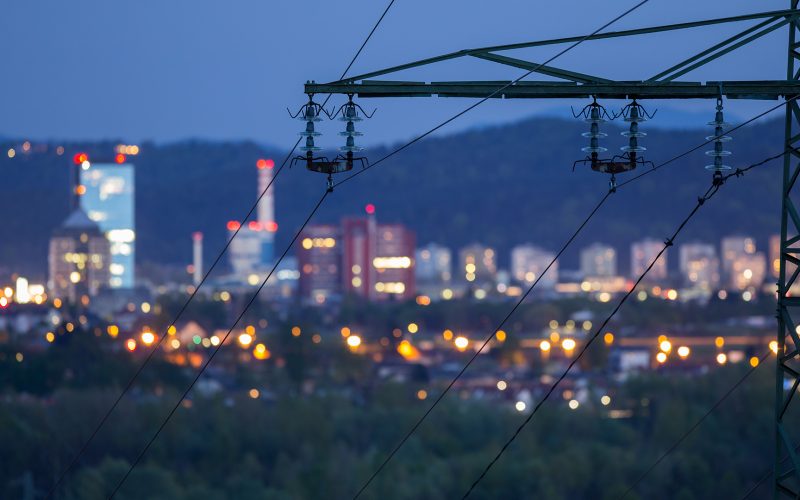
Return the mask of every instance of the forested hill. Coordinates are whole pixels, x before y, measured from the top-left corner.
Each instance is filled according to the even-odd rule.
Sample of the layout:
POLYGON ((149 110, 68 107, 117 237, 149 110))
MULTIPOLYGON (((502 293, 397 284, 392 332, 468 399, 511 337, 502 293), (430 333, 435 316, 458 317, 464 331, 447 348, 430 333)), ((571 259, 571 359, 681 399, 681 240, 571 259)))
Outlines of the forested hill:
MULTIPOLYGON (((317 221, 334 221, 343 215, 361 213, 366 202, 376 204, 379 220, 402 222, 417 230, 419 243, 436 241, 455 248, 475 240, 497 247, 505 266, 510 246, 529 241, 555 250, 607 190, 608 178, 580 166, 572 173, 573 161, 582 157, 584 123, 576 121, 538 118, 515 123, 424 140, 337 189, 325 203, 317 221)), ((242 217, 256 197, 255 160, 261 157, 273 157, 278 165, 286 152, 251 143, 189 141, 160 145, 143 143, 136 164, 137 260, 181 264, 190 261, 190 233, 199 230, 205 232, 208 257, 224 244, 226 221, 242 217)), ((67 216, 69 159, 74 151, 87 150, 90 154, 111 153, 114 143, 65 144, 66 154, 57 157, 54 146, 35 145, 30 154, 2 155, 0 191, 0 267, 42 276, 46 268, 47 241, 51 230, 67 216)), ((710 174, 702 168, 710 161, 703 153, 707 146, 619 190, 586 229, 576 248, 596 240, 618 246, 624 272, 630 242, 645 236, 663 238, 688 210, 709 182, 710 174)), ((729 183, 689 226, 685 238, 715 242, 728 233, 749 233, 759 238, 759 246, 765 250, 767 236, 778 231, 781 168, 778 160, 729 183)), ((285 170, 276 182, 276 213, 279 224, 278 243, 283 246, 317 200, 325 185, 324 177, 297 167, 285 170)), ((738 129, 728 146, 734 153, 729 163, 740 167, 781 151, 783 130, 779 119, 738 129)), ((709 129, 678 131, 642 127, 650 133, 642 142, 648 149, 647 158, 659 163, 700 143, 709 129)), ((605 143, 615 153, 624 142, 612 125, 605 143)), ((568 253, 561 267, 577 267, 575 253, 568 253)), ((391 148, 371 148, 369 156, 376 160, 391 148)), ((1 150, 19 146, 17 141, 5 141, 1 150)), ((340 139, 325 135, 322 143, 340 139)))

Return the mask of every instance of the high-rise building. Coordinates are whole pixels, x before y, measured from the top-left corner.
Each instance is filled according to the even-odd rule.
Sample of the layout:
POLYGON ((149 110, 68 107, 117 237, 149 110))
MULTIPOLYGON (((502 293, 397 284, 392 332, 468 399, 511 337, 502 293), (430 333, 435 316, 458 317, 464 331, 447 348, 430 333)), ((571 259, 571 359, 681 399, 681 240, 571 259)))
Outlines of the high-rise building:
POLYGON ((348 218, 342 222, 343 257, 342 266, 342 282, 344 291, 370 300, 398 299, 403 300, 411 298, 416 294, 414 271, 415 234, 401 224, 377 224, 373 209, 368 217, 348 218))
POLYGON ((554 288, 558 281, 558 263, 555 259, 555 254, 532 245, 522 245, 512 248, 511 253, 511 272, 512 276, 515 281, 529 285, 541 277, 538 286, 545 288, 554 288), (552 262, 553 262, 546 274, 542 275, 547 267, 552 262))
POLYGON ((94 221, 107 238, 110 245, 111 261, 108 267, 110 276, 108 284, 113 288, 133 288, 135 284, 135 222, 134 201, 135 197, 134 166, 127 162, 124 155, 117 155, 115 163, 95 163, 87 160, 80 162, 79 186, 80 206, 89 218, 94 221))
POLYGON ((452 281, 452 251, 448 248, 434 243, 430 243, 417 249, 415 253, 415 269, 416 279, 418 286, 429 286, 440 287, 447 286, 452 281))
POLYGON ((83 296, 90 297, 95 296, 101 289, 109 285, 111 257, 109 241, 96 223, 90 219, 81 208, 76 208, 63 223, 53 233, 49 244, 48 261, 49 274, 48 286, 51 297, 74 303, 83 300, 83 296))
POLYGON ((761 252, 757 252, 755 239, 747 236, 730 236, 722 240, 723 271, 726 288, 738 291, 755 290, 762 285, 767 275, 767 265, 765 255, 761 252))
POLYGON ((469 284, 475 285, 481 287, 494 284, 497 272, 496 252, 491 248, 476 243, 463 247, 459 252, 459 264, 458 275, 469 284))
POLYGON ((373 288, 376 293, 375 298, 379 300, 393 299, 406 300, 413 298, 416 294, 415 269, 414 259, 416 243, 416 236, 413 231, 400 224, 379 224, 377 228, 376 252, 371 264, 375 272, 373 288))
POLYGON ((580 254, 580 270, 583 277, 604 277, 617 275, 617 258, 615 248, 598 243, 594 243, 583 249, 580 254))
POLYGON ((714 245, 699 243, 690 243, 679 246, 679 267, 684 287, 710 293, 716 290, 720 283, 720 268, 719 261, 714 245))
POLYGON ((374 215, 368 217, 348 218, 342 221, 343 258, 342 267, 342 281, 344 292, 368 299, 372 298, 376 292, 373 287, 375 282, 375 271, 372 265, 372 261, 376 255, 377 231, 377 225, 374 215))
POLYGON ((297 260, 300 273, 298 286, 301 299, 319 304, 325 303, 329 298, 341 296, 342 290, 341 268, 342 252, 340 229, 334 225, 309 225, 301 233, 298 238, 300 244, 297 250, 297 260))
POLYGON ((756 248, 755 239, 747 236, 730 236, 722 239, 721 245, 722 253, 722 261, 723 273, 729 278, 735 260, 738 256, 745 255, 751 255, 756 253, 756 248))
POLYGON ((228 221, 227 228, 231 241, 229 251, 229 260, 233 274, 236 279, 244 282, 252 280, 251 276, 260 274, 272 266, 274 259, 274 238, 278 227, 274 215, 274 187, 269 185, 273 177, 274 162, 270 159, 260 159, 256 162, 257 172, 257 194, 259 198, 256 211, 256 220, 250 221, 243 226, 237 221, 228 221))
MULTIPOLYGON (((659 253, 664 247, 664 243, 653 239, 646 239, 641 241, 633 243, 631 247, 631 275, 636 280, 650 265, 659 253)), ((667 252, 664 251, 648 273, 644 281, 651 282, 662 282, 668 277, 667 260, 667 252)))

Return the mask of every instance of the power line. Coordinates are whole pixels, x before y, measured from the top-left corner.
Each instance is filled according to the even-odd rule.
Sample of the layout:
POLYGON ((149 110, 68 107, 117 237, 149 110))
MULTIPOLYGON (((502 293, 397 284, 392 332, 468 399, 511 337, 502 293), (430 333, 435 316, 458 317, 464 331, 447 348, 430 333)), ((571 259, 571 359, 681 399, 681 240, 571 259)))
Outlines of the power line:
MULTIPOLYGON (((511 310, 497 327, 439 395, 425 412, 392 450, 354 497, 354 500, 361 494, 388 463, 451 389, 477 357, 494 337, 537 285, 544 275, 577 236, 588 222, 615 190, 611 190, 605 195, 547 265, 544 270, 515 304, 511 310)), ((685 152, 675 156, 644 173, 618 185, 617 189, 635 180, 699 149, 715 140, 715 136, 685 152)), ((770 112, 787 104, 792 99, 783 102, 729 130, 724 133, 728 134, 737 130, 770 112)), ((743 169, 736 169, 739 175, 750 169, 782 156, 786 153, 781 153, 743 169)), ((390 153, 379 161, 383 160, 394 153, 390 153)), ((369 165, 374 167, 378 162, 369 165)))
POLYGON ((496 90, 461 111, 387 154, 375 162, 339 181, 334 186, 340 185, 350 180, 407 148, 438 130, 482 104, 525 78, 576 47, 585 41, 639 8, 650 0, 643 0, 594 31, 571 44, 550 58, 534 67, 514 80, 500 87, 496 90))
MULTIPOLYGON (((760 480, 755 484, 742 496, 740 500, 745 500, 751 496, 762 484, 774 474, 774 470, 770 467, 762 476, 760 480)), ((789 459, 791 456, 787 453, 779 462, 781 465, 789 459)), ((795 453, 800 450, 800 443, 794 449, 795 453)))
POLYGON ((425 413, 416 422, 374 472, 354 497, 357 498, 383 469, 446 395, 488 344, 495 336, 498 330, 500 330, 532 291, 541 278, 545 275, 558 258, 567 248, 604 204, 613 192, 609 190, 563 245, 552 260, 548 264, 539 276, 521 297, 493 331, 484 341, 458 373, 434 401, 425 413))
POLYGON ((669 455, 691 434, 702 424, 705 419, 709 416, 742 384, 749 378, 752 374, 768 357, 771 351, 769 350, 759 359, 759 363, 752 367, 731 387, 690 427, 641 474, 627 489, 619 498, 619 500, 623 499, 636 488, 645 477, 651 472, 669 455))
MULTIPOLYGON (((83 455, 100 430, 107 421, 148 364, 166 337, 166 335, 161 335, 153 347, 120 393, 74 457, 70 461, 66 468, 60 473, 56 481, 48 492, 45 498, 51 498, 65 477, 83 455)), ((240 224, 235 230, 200 281, 171 322, 170 326, 177 323, 195 296, 224 256, 233 241, 239 233, 244 224, 240 224)), ((298 138, 263 191, 259 195, 242 220, 244 223, 250 218, 285 166, 294 153, 303 138, 298 138)), ((342 73, 340 79, 344 78, 355 62, 393 5, 396 0, 390 0, 386 7, 342 73)), ((326 105, 333 95, 329 93, 322 105, 326 105)))
MULTIPOLYGON (((375 162, 336 183, 334 187, 338 186, 350 180, 407 148, 470 111, 504 90, 520 81, 547 64, 573 49, 589 38, 646 4, 650 0, 643 0, 638 3, 591 33, 573 43, 544 62, 523 74, 516 79, 500 87, 492 93, 469 106, 463 110, 387 154, 375 162)), ((542 277, 556 260, 554 258, 501 322, 494 332, 489 336, 456 376, 422 416, 411 428, 361 487, 354 496, 353 500, 357 499, 391 460, 394 456, 454 385, 498 331, 522 303, 542 277)), ((613 192, 609 191, 594 208, 557 254, 556 258, 561 255, 613 192)))
POLYGON ((249 300, 238 316, 235 321, 212 352, 193 380, 164 419, 161 424, 123 476, 109 497, 109 500, 113 498, 174 414, 225 343, 234 329, 257 298, 258 295, 267 283, 277 267, 285 257, 299 236, 319 209, 326 198, 331 191, 326 189, 322 196, 293 237, 291 241, 286 247, 282 254, 273 266, 269 273, 249 300))
MULTIPOLYGON (((667 249, 672 246, 675 239, 704 204, 714 196, 725 182, 732 177, 738 177, 758 165, 762 165, 769 159, 739 170, 714 180, 704 195, 698 198, 694 207, 678 226, 671 236, 665 240, 663 247, 653 259, 648 266, 641 274, 632 287, 621 299, 616 306, 586 343, 577 355, 536 405, 532 411, 521 424, 493 458, 485 467, 479 476, 472 484, 462 498, 466 499, 522 431, 526 425, 530 422, 546 400, 550 397, 558 386, 582 357, 591 345, 605 328, 608 323, 616 314, 667 249)), ((785 155, 789 151, 784 151, 779 155, 769 158, 774 159, 785 155)))
POLYGON ((764 111, 754 116, 742 123, 730 129, 725 131, 719 136, 711 136, 704 142, 683 153, 675 156, 666 161, 627 180, 619 184, 620 187, 635 181, 675 161, 688 155, 726 135, 731 133, 790 103, 797 99, 800 95, 795 95, 764 111))

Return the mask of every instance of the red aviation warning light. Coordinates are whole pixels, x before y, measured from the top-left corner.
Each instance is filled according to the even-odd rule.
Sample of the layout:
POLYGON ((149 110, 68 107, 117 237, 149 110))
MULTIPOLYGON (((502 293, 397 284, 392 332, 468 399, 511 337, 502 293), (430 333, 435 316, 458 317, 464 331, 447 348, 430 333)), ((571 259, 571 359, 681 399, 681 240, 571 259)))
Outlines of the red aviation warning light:
POLYGON ((278 229, 278 224, 274 221, 270 221, 266 223, 265 224, 265 230, 269 232, 275 233, 278 229))
POLYGON ((115 156, 115 161, 117 164, 121 164, 125 163, 126 159, 125 155, 120 153, 115 156))
POLYGON ((238 221, 230 220, 232 221, 228 221, 226 226, 229 231, 235 231, 239 229, 241 225, 238 221))
POLYGON ((263 159, 263 158, 258 160, 256 164, 258 169, 272 169, 274 166, 274 161, 271 159, 263 159))
POLYGON ((370 215, 376 214, 375 213, 375 209, 376 211, 375 205, 371 203, 370 203, 365 206, 365 212, 370 215))
POLYGON ((80 152, 74 155, 73 159, 73 163, 77 165, 80 165, 85 162, 88 161, 88 155, 85 153, 80 152))
POLYGON ((256 221, 250 221, 248 224, 249 229, 253 231, 260 231, 262 230, 262 226, 260 222, 256 221))

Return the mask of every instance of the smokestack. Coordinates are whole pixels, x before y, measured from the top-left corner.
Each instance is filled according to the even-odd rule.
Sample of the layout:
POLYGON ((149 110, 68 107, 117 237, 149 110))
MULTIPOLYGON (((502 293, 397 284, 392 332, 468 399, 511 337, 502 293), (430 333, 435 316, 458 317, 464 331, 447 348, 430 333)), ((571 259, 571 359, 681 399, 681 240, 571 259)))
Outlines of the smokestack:
MULTIPOLYGON (((274 226, 274 190, 272 186, 260 200, 257 209, 257 219, 262 228, 270 228, 274 226)), ((269 159, 260 159, 257 161, 258 175, 258 195, 265 191, 272 180, 274 164, 273 160, 269 159)))
POLYGON ((193 246, 193 284, 198 287, 203 277, 203 259, 202 254, 203 236, 203 232, 195 232, 192 234, 193 246))

